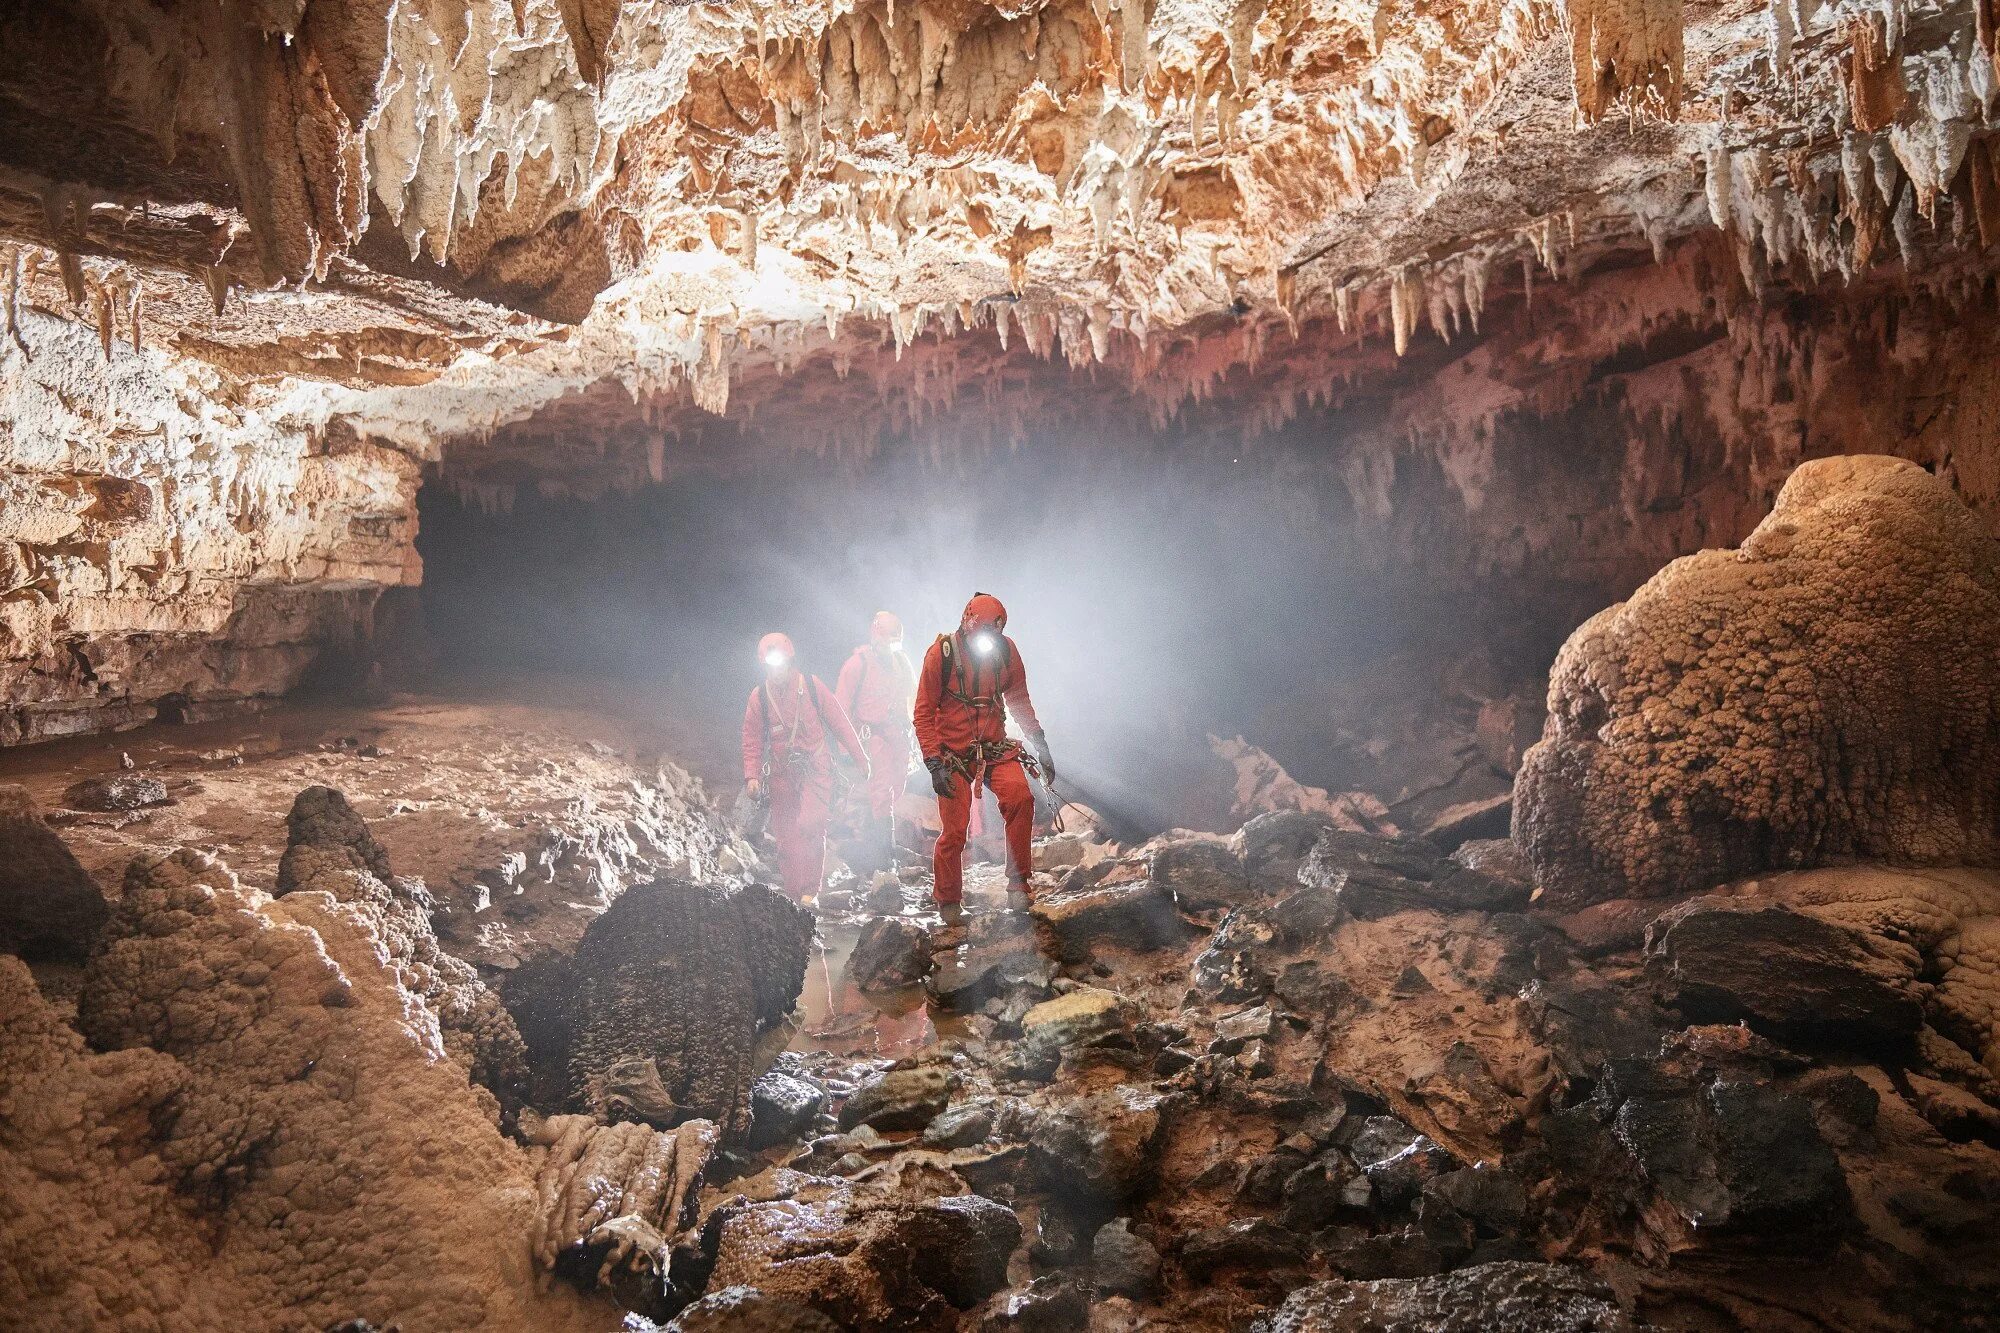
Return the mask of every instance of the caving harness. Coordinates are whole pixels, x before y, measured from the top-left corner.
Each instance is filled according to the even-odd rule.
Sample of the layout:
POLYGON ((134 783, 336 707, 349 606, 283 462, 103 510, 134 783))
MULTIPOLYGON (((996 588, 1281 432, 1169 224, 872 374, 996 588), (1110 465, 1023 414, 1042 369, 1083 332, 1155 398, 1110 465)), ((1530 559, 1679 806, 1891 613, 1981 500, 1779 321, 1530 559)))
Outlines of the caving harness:
MULTIPOLYGON (((794 715, 783 745, 783 760, 796 779, 810 762, 812 751, 798 744, 797 736, 804 709, 795 705, 794 715)), ((759 686, 759 697, 763 729, 764 751, 760 772, 767 784, 773 773, 773 754, 771 718, 773 707, 769 680, 759 686)), ((819 695, 824 687, 817 677, 800 673, 800 691, 810 696, 813 709, 820 722, 822 743, 831 747, 831 741, 819 695)))
MULTIPOLYGON (((974 803, 981 797, 989 771, 998 764, 1017 759, 1031 778, 1043 779, 1039 765, 1018 739, 1008 737, 995 741, 976 741, 963 748, 940 747, 938 765, 968 780, 974 803)), ((969 709, 974 714, 975 726, 983 714, 997 711, 1003 732, 1008 718, 1004 699, 997 693, 973 695, 966 682, 967 666, 955 645, 953 635, 939 635, 937 641, 942 660, 942 688, 946 694, 969 709)), ((1012 644, 1004 635, 999 635, 999 657, 992 672, 996 686, 1008 662, 1012 644)))

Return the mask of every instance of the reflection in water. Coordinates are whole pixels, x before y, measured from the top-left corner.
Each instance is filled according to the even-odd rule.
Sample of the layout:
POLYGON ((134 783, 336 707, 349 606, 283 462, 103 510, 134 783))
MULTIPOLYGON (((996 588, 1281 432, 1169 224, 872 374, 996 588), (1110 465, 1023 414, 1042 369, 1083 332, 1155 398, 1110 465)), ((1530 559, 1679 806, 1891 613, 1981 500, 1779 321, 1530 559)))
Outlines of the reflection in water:
POLYGON ((935 1043, 939 1036, 920 986, 866 995, 849 978, 846 965, 860 933, 860 922, 821 917, 800 1002, 800 1024, 790 1048, 801 1051, 828 1051, 836 1054, 899 1058, 935 1043))

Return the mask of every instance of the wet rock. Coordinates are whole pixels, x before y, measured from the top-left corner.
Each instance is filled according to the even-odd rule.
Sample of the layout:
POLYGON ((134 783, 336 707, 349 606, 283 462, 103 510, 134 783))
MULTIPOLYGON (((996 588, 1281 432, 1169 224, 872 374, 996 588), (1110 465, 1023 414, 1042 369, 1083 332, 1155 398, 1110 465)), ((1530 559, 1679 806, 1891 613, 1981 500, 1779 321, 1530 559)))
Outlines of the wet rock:
POLYGON ((1198 914, 1226 910, 1268 895, 1245 869, 1241 857, 1227 845, 1206 841, 1170 842, 1153 851, 1150 863, 1150 881, 1170 896, 1181 911, 1198 914))
POLYGON ((45 822, 25 788, 0 784, 0 952, 18 954, 31 963, 45 961, 75 964, 85 961, 99 939, 111 912, 101 889, 60 838, 45 822))
POLYGON ((1303 1265, 1307 1253, 1302 1238, 1265 1218, 1237 1219, 1215 1227, 1191 1233, 1182 1240, 1179 1250, 1180 1267, 1194 1280, 1205 1280, 1224 1269, 1251 1269, 1263 1273, 1273 1270, 1295 1269, 1303 1265))
POLYGON ((1158 1149, 1165 1121, 1168 1096, 1145 1088, 1121 1084, 1105 1091, 1066 1100, 1041 1117, 1029 1145, 1029 1167, 1042 1188, 1083 1215, 1096 1214, 1100 1221, 1114 1215, 1121 1205, 1142 1196, 1155 1181, 1158 1149))
POLYGON ((1047 994, 1055 974, 1055 964, 1037 949, 1030 922, 1019 913, 977 913, 970 918, 964 945, 934 956, 934 968, 923 982, 926 994, 941 1007, 957 1013, 976 1013, 992 999, 1014 992, 1025 992, 1038 1000, 1047 994))
POLYGON ((1484 1235, 1504 1235, 1518 1234, 1524 1224, 1527 1210, 1527 1193, 1523 1181, 1511 1172, 1476 1163, 1471 1167, 1445 1173, 1423 1184, 1422 1195, 1426 1203, 1438 1201, 1473 1223, 1484 1235))
POLYGON ((704 1247, 715 1255, 711 1286, 754 1286, 770 1297, 810 1307, 846 1326, 880 1330, 920 1330, 951 1326, 959 1311, 970 1309, 1005 1284, 1007 1261, 1021 1239, 1021 1224, 1011 1209, 980 1195, 957 1195, 916 1201, 873 1194, 857 1186, 845 1186, 819 1201, 779 1200, 718 1208, 705 1224, 704 1247))
POLYGON ((871 992, 897 989, 918 983, 932 971, 933 959, 928 932, 916 920, 892 916, 873 919, 861 931, 847 965, 847 975, 861 991, 871 992))
POLYGON ((65 789, 62 799, 65 807, 74 810, 101 812, 115 812, 139 809, 167 802, 168 794, 164 784, 156 779, 131 773, 121 773, 88 778, 77 782, 65 789))
POLYGON ((1623 1333, 1634 1328, 1606 1284, 1582 1270, 1542 1264, 1509 1262, 1485 1264, 1438 1276, 1399 1280, 1321 1282, 1292 1293, 1277 1312, 1256 1326, 1257 1333, 1489 1333, 1623 1333))
POLYGON ((1159 1250, 1146 1239, 1132 1232, 1129 1219, 1120 1217, 1100 1227, 1092 1241, 1091 1256, 1093 1281, 1098 1292, 1144 1298, 1151 1294, 1158 1284, 1161 1261, 1159 1250))
POLYGON ((752 1286, 734 1286, 706 1295, 665 1326, 662 1333, 842 1333, 841 1326, 811 1307, 770 1296, 752 1286))
POLYGON ((1762 900, 1708 897, 1685 902, 1661 915, 1646 933, 1647 975, 1663 998, 1695 1022, 1744 1022, 1777 1038, 1863 1047, 1907 1043, 1923 1024, 1922 991, 1916 975, 1921 958, 1911 946, 1852 930, 1762 900))
POLYGON ((976 1333, 1082 1333, 1089 1321, 1091 1303, 1088 1292, 1073 1279, 1063 1274, 1037 1278, 1021 1288, 996 1294, 960 1326, 976 1333))
POLYGON ((865 1125, 880 1130, 912 1130, 924 1128, 948 1106, 951 1089, 949 1072, 940 1065, 926 1064, 907 1068, 891 1069, 862 1083, 841 1108, 839 1119, 843 1130, 865 1125))
POLYGON ((509 1008, 522 1017, 531 1060, 547 1077, 560 1073, 560 1100, 579 1111, 597 1106, 606 1071, 624 1061, 651 1060, 677 1115, 714 1119, 733 1138, 749 1132, 757 1039, 790 1014, 802 984, 814 921, 809 913, 763 885, 738 888, 680 880, 662 880, 629 888, 587 929, 574 959, 548 968, 532 989, 508 985, 509 1008))
POLYGON ((1023 1073, 1035 1077, 1052 1077, 1066 1051, 1105 1040, 1128 1030, 1135 1008, 1125 997, 1097 987, 1081 986, 1029 1008, 1021 1020, 1023 1036, 1013 1064, 1023 1073))
POLYGON ((828 1098, 825 1090, 810 1080, 771 1070, 759 1077, 751 1087, 752 1127, 749 1140, 750 1148, 761 1149, 797 1141, 812 1129, 828 1098))
POLYGON ((1064 962, 1091 958, 1094 944, 1110 944, 1128 948, 1157 948, 1179 943, 1185 933, 1170 894, 1151 880, 1143 863, 1129 861, 1106 861, 1071 872, 1055 890, 1040 894, 1030 912, 1044 929, 1064 962))
POLYGON ((925 1146, 946 1149, 975 1146, 988 1140, 994 1131, 995 1117, 991 1108, 984 1103, 971 1102, 949 1106, 925 1127, 922 1137, 925 1146))
POLYGON ((1363 1121, 1347 1150, 1371 1182, 1379 1198, 1391 1207, 1415 1199, 1425 1183, 1457 1165, 1449 1152, 1399 1119, 1391 1116, 1372 1116, 1363 1121))

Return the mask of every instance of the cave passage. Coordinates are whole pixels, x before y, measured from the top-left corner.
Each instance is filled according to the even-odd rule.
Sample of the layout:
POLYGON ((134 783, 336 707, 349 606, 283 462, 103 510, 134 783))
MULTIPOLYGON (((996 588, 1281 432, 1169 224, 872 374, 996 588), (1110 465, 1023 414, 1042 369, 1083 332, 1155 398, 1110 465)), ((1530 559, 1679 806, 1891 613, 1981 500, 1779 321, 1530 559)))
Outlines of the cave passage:
MULTIPOLYGON (((900 615, 913 660, 937 633, 950 632, 973 591, 991 591, 1007 605, 1036 701, 1067 775, 1129 830, 1226 826, 1229 778, 1207 738, 1244 736, 1304 782, 1337 790, 1383 778, 1376 717, 1356 713, 1392 694, 1404 709, 1448 707, 1452 672, 1470 668, 1487 695, 1536 700, 1540 676, 1573 618, 1574 588, 1473 578, 1442 552, 1367 550, 1345 489, 1312 468, 1299 441, 1250 448, 1181 440, 1121 451, 1047 439, 938 460, 906 441, 856 463, 806 457, 781 469, 687 476, 631 494, 546 498, 530 486, 506 509, 461 499, 447 480, 428 482, 420 495, 424 619, 439 681, 495 680, 524 673, 616 684, 638 711, 670 710, 705 773, 734 782, 733 746, 744 696, 758 678, 754 647, 761 633, 783 629, 798 643, 803 666, 831 684, 878 608, 900 615)), ((1398 774, 1383 799, 1395 801, 1423 782, 1398 774)))

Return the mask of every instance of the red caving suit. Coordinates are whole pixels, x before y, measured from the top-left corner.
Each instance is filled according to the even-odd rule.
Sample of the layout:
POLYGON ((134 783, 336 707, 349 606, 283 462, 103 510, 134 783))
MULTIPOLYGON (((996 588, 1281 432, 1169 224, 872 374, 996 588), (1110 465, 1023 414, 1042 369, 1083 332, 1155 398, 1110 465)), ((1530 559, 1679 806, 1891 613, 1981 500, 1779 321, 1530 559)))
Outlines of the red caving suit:
POLYGON ((904 788, 910 764, 912 741, 909 720, 910 701, 914 688, 914 669, 900 647, 883 654, 870 644, 857 647, 842 668, 835 687, 835 695, 860 732, 870 763, 870 780, 867 786, 870 819, 892 843, 894 807, 904 788))
MULTIPOLYGON (((1005 823, 1009 880, 1023 884, 1031 873, 1034 799, 1017 745, 1006 739, 1006 719, 1010 711, 1031 744, 1039 745, 1043 733, 1027 689, 1025 669, 1013 640, 1003 635, 997 661, 979 661, 959 633, 951 636, 951 663, 948 680, 943 637, 928 649, 919 678, 913 721, 917 742, 926 761, 948 755, 957 759, 992 788, 1005 823)), ((957 771, 952 796, 937 798, 942 826, 934 851, 934 898, 942 904, 962 901, 963 856, 974 799, 973 782, 957 771)))
POLYGON ((763 780, 770 797, 770 829, 777 843, 780 879, 787 894, 796 900, 819 894, 824 871, 824 852, 833 782, 832 759, 828 731, 864 770, 868 762, 865 750, 837 699, 818 678, 794 672, 788 682, 761 685, 749 695, 741 731, 745 781, 763 780))

